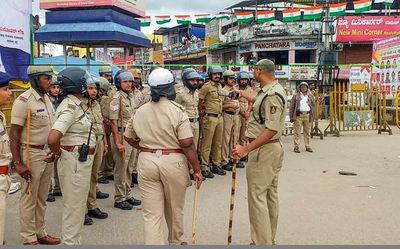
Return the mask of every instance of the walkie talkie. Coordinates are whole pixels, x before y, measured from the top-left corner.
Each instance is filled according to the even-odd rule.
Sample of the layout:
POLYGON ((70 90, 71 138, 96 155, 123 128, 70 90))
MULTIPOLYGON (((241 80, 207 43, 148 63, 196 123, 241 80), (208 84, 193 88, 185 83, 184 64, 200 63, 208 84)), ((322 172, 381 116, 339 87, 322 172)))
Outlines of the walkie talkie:
POLYGON ((91 122, 90 130, 88 139, 87 144, 83 143, 79 152, 79 156, 78 160, 81 162, 86 162, 88 157, 90 146, 89 147, 90 141, 90 139, 92 130, 93 122, 91 122))

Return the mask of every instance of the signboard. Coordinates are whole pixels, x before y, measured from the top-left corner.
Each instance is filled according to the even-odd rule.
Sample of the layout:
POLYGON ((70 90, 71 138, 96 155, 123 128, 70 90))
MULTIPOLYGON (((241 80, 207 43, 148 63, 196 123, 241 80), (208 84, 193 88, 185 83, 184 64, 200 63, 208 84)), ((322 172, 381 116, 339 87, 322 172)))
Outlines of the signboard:
POLYGON ((268 51, 285 50, 289 50, 291 47, 291 42, 289 41, 268 41, 264 42, 257 42, 253 44, 253 51, 268 51))
POLYGON ((290 68, 290 72, 289 76, 290 80, 317 80, 317 67, 315 66, 297 66, 291 65, 290 68))
POLYGON ((369 85, 371 81, 371 67, 369 66, 354 66, 356 67, 351 67, 350 71, 350 75, 349 80, 350 84, 365 84, 369 85))
MULTIPOLYGON (((278 79, 287 79, 289 76, 289 66, 287 65, 276 65, 275 68, 275 77, 278 79)), ((249 72, 253 72, 254 70, 254 66, 231 66, 230 69, 231 70, 235 72, 245 71, 249 72)))
POLYGON ((317 49, 318 44, 317 41, 295 41, 294 40, 292 49, 297 49, 295 50, 302 49, 317 49))
POLYGON ((376 41, 393 36, 397 36, 400 35, 400 19, 395 16, 345 16, 338 19, 336 35, 336 42, 357 42, 376 41))
POLYGON ((140 17, 145 17, 145 0, 40 0, 40 8, 48 10, 57 9, 77 8, 100 7, 115 7, 140 17))
POLYGON ((385 90, 387 94, 387 97, 391 98, 398 92, 400 92, 400 36, 396 36, 391 38, 380 41, 374 43, 373 50, 372 61, 373 65, 372 72, 372 81, 374 86, 379 86, 385 90))
POLYGON ((18 80, 28 81, 27 68, 30 62, 31 45, 30 34, 30 16, 32 12, 32 1, 0 0, 0 8, 2 12, 0 16, 0 71, 8 73, 13 79, 18 80))
POLYGON ((239 47, 239 53, 244 53, 251 52, 252 50, 252 44, 248 43, 250 44, 240 44, 239 47))

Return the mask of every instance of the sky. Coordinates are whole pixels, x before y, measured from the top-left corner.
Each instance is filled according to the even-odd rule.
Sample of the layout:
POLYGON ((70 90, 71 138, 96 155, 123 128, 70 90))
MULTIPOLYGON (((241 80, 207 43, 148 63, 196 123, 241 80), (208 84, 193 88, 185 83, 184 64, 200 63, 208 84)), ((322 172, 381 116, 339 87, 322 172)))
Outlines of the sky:
MULTIPOLYGON (((146 0, 146 15, 154 17, 154 16, 159 15, 165 15, 194 14, 215 14, 225 10, 225 8, 237 3, 241 0, 146 0)), ((34 15, 38 14, 40 16, 42 24, 44 23, 45 13, 44 11, 39 9, 39 0, 34 0, 33 5, 33 13, 34 15)), ((151 27, 143 29, 142 31, 147 34, 152 32, 154 29, 158 28, 153 18, 151 27)), ((176 25, 176 22, 173 17, 173 21, 169 24, 162 27, 168 27, 176 25)))

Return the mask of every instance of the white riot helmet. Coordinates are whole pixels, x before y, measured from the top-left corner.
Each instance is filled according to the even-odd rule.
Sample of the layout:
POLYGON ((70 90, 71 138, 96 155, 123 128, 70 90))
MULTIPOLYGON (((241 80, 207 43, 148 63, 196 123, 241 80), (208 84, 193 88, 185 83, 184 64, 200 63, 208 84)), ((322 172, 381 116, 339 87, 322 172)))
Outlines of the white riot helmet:
POLYGON ((163 68, 157 68, 151 72, 148 79, 148 83, 151 89, 151 93, 152 101, 157 102, 159 101, 160 97, 165 97, 169 99, 170 100, 175 100, 176 94, 174 86, 175 84, 175 80, 174 76, 171 71, 168 70, 163 68))

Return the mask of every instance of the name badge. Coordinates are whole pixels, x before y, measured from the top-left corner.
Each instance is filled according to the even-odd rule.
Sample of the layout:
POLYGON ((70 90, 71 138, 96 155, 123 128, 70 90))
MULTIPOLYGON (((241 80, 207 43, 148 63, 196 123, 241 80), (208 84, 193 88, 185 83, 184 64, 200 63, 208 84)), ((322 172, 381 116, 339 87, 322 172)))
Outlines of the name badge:
POLYGON ((44 112, 46 110, 44 109, 37 109, 37 111, 36 109, 37 113, 44 112))

